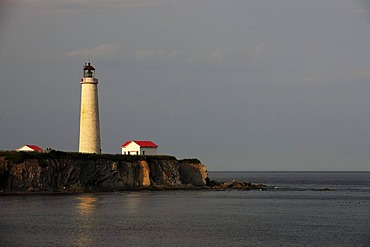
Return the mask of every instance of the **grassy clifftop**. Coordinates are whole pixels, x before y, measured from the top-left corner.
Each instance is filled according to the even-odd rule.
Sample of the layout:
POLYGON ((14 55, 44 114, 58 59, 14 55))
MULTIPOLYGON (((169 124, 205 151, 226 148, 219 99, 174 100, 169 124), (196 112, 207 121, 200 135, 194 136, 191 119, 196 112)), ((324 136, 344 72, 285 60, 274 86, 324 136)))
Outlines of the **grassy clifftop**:
POLYGON ((43 153, 41 152, 28 152, 6 151, 0 151, 0 157, 3 156, 7 160, 11 161, 15 163, 21 163, 25 160, 30 159, 65 159, 88 160, 97 160, 104 159, 108 160, 125 161, 130 162, 140 160, 149 160, 153 159, 160 160, 178 160, 174 156, 160 155, 143 156, 141 155, 130 155, 108 154, 88 154, 73 152, 64 152, 51 150, 51 151, 43 153))
MULTIPOLYGON (((110 160, 127 162, 131 162, 141 160, 151 161, 154 160, 177 160, 176 157, 167 155, 131 155, 109 154, 88 154, 73 152, 65 152, 52 150, 44 153, 40 152, 28 152, 6 151, 0 151, 0 157, 5 157, 5 159, 17 164, 21 163, 28 159, 64 159, 87 160, 110 160)), ((197 163, 201 162, 197 159, 186 159, 181 161, 197 163)))

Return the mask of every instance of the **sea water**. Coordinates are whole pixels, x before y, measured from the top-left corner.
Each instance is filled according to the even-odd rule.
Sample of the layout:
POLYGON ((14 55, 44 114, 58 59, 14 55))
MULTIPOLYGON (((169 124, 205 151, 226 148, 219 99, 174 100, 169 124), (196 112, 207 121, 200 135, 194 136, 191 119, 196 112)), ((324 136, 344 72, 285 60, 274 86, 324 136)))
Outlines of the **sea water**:
POLYGON ((80 194, 68 195, 28 195, 0 196, 0 246, 370 246, 370 172, 209 172, 211 179, 222 181, 238 180, 267 184, 267 190, 235 191, 152 191, 80 194))

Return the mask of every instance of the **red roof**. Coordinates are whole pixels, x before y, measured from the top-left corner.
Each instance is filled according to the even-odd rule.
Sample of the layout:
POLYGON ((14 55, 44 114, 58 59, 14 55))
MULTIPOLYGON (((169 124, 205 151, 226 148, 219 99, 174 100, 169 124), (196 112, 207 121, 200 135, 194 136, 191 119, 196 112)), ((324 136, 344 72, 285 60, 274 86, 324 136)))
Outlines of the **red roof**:
POLYGON ((24 145, 36 151, 42 151, 43 149, 35 145, 24 145))
POLYGON ((127 146, 132 142, 134 142, 140 146, 141 147, 145 147, 156 148, 159 146, 151 141, 146 141, 130 140, 132 141, 128 141, 124 143, 121 147, 123 148, 127 146))

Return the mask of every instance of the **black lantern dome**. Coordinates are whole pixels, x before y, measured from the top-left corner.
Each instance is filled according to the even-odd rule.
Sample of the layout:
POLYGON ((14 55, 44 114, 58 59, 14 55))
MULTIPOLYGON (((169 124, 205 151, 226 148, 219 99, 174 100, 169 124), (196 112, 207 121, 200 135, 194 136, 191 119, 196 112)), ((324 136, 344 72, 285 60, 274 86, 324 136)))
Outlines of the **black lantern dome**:
POLYGON ((94 78, 95 78, 95 69, 90 63, 89 61, 89 63, 85 63, 83 70, 83 77, 94 78))

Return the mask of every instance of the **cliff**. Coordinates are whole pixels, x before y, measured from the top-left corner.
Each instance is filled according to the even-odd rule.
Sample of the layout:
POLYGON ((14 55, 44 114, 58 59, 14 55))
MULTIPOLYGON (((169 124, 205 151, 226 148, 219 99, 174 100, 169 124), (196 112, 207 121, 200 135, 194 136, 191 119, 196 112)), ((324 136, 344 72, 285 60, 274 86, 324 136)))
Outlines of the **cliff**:
POLYGON ((204 187, 209 180, 206 168, 198 159, 177 160, 174 156, 143 156, 103 155, 72 153, 68 153, 56 151, 52 151, 48 153, 26 152, 0 152, 0 191, 4 193, 27 192, 77 192, 100 191, 109 191, 139 189, 168 189, 185 188, 204 187))

